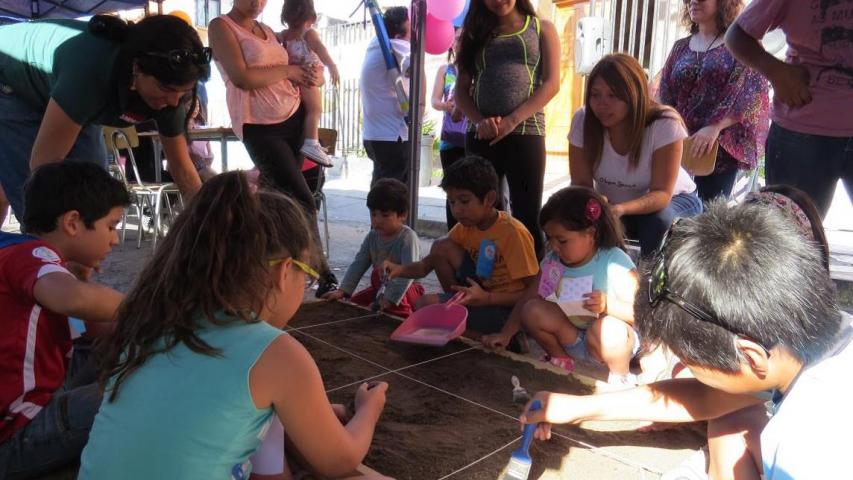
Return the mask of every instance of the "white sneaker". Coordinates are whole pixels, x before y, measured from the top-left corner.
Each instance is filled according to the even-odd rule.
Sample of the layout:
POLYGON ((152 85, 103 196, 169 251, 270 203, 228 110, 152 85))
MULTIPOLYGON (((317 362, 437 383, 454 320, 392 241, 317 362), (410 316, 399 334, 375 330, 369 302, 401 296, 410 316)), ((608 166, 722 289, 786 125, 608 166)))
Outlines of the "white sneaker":
POLYGON ((304 143, 300 149, 300 152, 307 158, 324 167, 329 168, 333 167, 334 165, 326 153, 325 149, 318 144, 312 144, 304 143))
POLYGON ((661 476, 661 480, 709 480, 707 472, 708 464, 708 453, 707 446, 694 452, 677 466, 673 469, 666 472, 661 476))

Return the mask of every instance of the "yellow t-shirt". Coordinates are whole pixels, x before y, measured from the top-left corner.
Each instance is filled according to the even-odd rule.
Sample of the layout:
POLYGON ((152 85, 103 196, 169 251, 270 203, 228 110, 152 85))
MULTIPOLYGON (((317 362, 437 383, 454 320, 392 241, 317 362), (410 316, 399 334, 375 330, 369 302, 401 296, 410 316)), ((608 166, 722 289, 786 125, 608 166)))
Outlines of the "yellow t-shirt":
POLYGON ((494 242, 496 247, 495 262, 491 277, 484 280, 484 286, 487 290, 497 292, 516 292, 524 289, 523 278, 538 275, 539 265, 536 257, 532 235, 527 230, 522 223, 505 212, 500 211, 497 221, 488 229, 484 231, 474 227, 467 227, 460 224, 455 225, 448 234, 449 239, 464 248, 476 265, 479 255, 480 244, 484 240, 490 240, 494 242))

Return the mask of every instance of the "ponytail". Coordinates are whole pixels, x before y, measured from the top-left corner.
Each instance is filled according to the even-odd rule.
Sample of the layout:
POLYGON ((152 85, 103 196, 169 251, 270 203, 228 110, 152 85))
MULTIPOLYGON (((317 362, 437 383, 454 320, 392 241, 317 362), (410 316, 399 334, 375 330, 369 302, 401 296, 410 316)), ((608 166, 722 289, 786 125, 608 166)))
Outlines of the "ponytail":
POLYGON ((177 220, 167 236, 158 247, 119 309, 117 327, 107 342, 102 361, 101 381, 104 386, 111 377, 115 380, 108 401, 114 401, 124 380, 141 366, 152 355, 168 351, 181 343, 195 353, 214 356, 221 353, 198 336, 197 331, 207 325, 222 325, 238 322, 254 323, 260 321, 256 314, 263 308, 273 284, 268 260, 291 257, 312 261, 314 249, 302 207, 282 193, 264 190, 253 193, 245 174, 241 172, 229 172, 217 176, 205 183, 177 220))

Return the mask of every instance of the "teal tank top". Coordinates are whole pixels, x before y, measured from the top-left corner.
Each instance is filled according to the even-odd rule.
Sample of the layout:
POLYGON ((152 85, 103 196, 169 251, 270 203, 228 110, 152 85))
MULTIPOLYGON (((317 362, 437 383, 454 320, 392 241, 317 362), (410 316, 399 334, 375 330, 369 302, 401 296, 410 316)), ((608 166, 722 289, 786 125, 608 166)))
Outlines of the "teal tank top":
MULTIPOLYGON (((486 117, 508 115, 526 101, 541 84, 541 54, 540 43, 541 27, 540 20, 534 16, 527 16, 523 28, 515 33, 496 36, 488 40, 475 59, 474 92, 473 98, 479 112, 486 117)), ((545 136, 544 111, 540 110, 520 123, 512 134, 545 136)), ((468 131, 475 129, 472 123, 468 131)))
POLYGON ((182 343, 166 353, 154 355, 123 382, 117 399, 111 403, 104 398, 82 455, 79 479, 176 479, 187 480, 247 478, 250 470, 248 459, 258 446, 273 413, 272 408, 256 409, 249 388, 249 370, 273 340, 285 333, 264 322, 248 324, 240 322, 221 327, 211 327, 199 331, 199 336, 212 346, 221 349, 221 356, 210 356, 193 353, 182 343))

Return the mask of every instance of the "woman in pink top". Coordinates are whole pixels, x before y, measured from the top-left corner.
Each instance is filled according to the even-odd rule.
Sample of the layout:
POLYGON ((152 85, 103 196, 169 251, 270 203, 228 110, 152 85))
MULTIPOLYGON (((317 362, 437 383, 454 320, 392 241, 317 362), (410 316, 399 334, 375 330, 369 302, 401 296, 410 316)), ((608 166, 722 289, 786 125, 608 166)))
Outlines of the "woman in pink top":
MULTIPOLYGON (((322 70, 299 65, 289 65, 287 51, 278 41, 272 29, 256 20, 266 5, 266 0, 235 0, 232 10, 210 22, 209 36, 216 63, 226 84, 226 98, 234 132, 244 143, 250 156, 262 175, 263 180, 292 196, 304 206, 309 219, 316 219, 313 195, 300 171, 304 160, 298 152, 303 142, 304 109, 300 101, 298 85, 317 86, 322 82, 322 70)), ((317 292, 318 296, 337 288, 337 281, 323 258, 320 283, 317 292)), ((312 221, 316 244, 320 244, 316 220, 312 221)))

